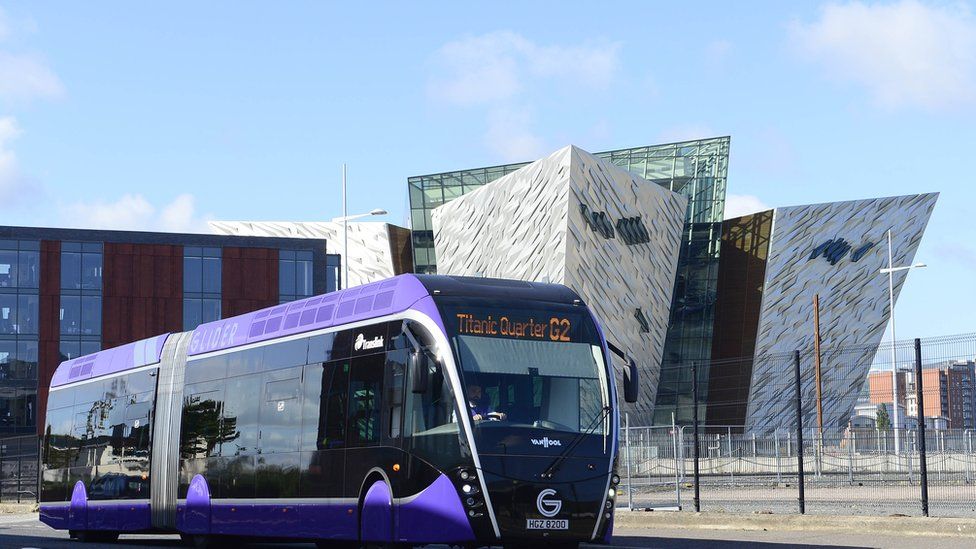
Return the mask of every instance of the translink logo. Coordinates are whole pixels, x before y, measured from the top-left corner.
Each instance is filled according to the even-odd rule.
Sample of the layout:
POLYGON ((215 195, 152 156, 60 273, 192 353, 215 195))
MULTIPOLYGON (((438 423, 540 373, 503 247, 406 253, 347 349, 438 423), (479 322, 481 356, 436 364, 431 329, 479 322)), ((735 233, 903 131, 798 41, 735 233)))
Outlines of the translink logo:
POLYGON ((561 441, 556 439, 551 439, 548 437, 544 437, 541 439, 530 439, 533 445, 539 446, 543 446, 544 448, 555 447, 561 447, 561 441))

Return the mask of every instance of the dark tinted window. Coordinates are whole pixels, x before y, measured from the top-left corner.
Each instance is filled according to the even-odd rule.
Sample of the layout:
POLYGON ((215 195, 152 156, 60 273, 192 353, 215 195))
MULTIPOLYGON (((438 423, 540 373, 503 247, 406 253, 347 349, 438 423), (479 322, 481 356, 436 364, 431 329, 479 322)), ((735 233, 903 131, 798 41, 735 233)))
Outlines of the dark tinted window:
POLYGON ((299 339, 291 341, 280 343, 265 347, 264 362, 264 369, 275 369, 306 364, 308 347, 308 339, 299 339))
POLYGON ((228 437, 222 444, 221 456, 251 455, 256 452, 259 432, 258 414, 260 409, 257 403, 262 393, 262 377, 260 373, 228 379, 225 383, 225 394, 223 414, 224 422, 223 431, 228 437))
POLYGON ((350 446, 359 446, 376 444, 380 441, 383 368, 385 360, 383 355, 373 355, 365 357, 357 358, 352 361, 352 368, 349 384, 349 414, 348 425, 350 446))
POLYGON ((328 387, 323 387, 323 378, 324 366, 320 364, 310 364, 304 368, 302 410, 302 425, 301 450, 317 450, 318 433, 324 432, 324 415, 322 415, 323 421, 320 425, 320 410, 327 409, 323 402, 323 394, 328 395, 328 387))
POLYGON ((226 429, 222 419, 223 413, 223 382, 208 382, 194 385, 188 385, 184 390, 180 452, 183 459, 202 458, 220 455, 220 446, 222 441, 234 435, 235 425, 231 424, 231 430, 226 429))
POLYGON ((323 392, 328 382, 328 396, 320 414, 324 413, 320 422, 321 428, 318 444, 319 449, 331 449, 344 447, 346 439, 346 417, 349 383, 349 361, 338 361, 327 364, 326 375, 323 379, 323 392))
POLYGON ((200 382, 224 378, 227 374, 227 364, 229 355, 222 355, 213 357, 189 361, 186 366, 185 375, 185 383, 189 385, 200 382))
POLYGON ((260 445, 262 453, 276 453, 295 452, 299 450, 301 427, 301 381, 302 367, 264 373, 264 396, 260 419, 261 427, 261 436, 260 445))

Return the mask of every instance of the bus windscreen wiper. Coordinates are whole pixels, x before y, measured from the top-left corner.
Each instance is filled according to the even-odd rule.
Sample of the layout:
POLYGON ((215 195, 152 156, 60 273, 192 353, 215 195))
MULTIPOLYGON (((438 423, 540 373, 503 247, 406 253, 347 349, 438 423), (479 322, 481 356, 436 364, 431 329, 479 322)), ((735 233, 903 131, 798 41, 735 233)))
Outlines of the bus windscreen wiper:
POLYGON ((551 479, 561 463, 583 439, 587 435, 591 434, 603 421, 612 410, 611 406, 607 405, 602 407, 601 412, 587 427, 586 429, 577 434, 567 447, 562 451, 544 471, 540 476, 544 479, 551 479))

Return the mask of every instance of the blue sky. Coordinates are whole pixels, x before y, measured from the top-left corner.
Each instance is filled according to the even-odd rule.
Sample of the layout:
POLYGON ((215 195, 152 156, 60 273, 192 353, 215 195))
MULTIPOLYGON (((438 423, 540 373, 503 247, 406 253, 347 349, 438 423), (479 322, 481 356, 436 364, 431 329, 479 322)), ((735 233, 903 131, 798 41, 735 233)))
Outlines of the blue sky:
POLYGON ((942 193, 917 258, 931 266, 911 275, 898 306, 899 337, 972 332, 976 315, 976 247, 974 226, 976 135, 976 7, 970 3, 573 3, 569 2, 401 3, 170 3, 159 7, 105 2, 84 5, 0 3, 0 224, 204 231, 206 219, 316 220, 339 216, 339 165, 349 164, 351 213, 385 207, 390 222, 406 224, 406 178, 412 175, 536 158, 570 143, 595 151, 717 135, 732 135, 729 211, 929 191, 942 193))

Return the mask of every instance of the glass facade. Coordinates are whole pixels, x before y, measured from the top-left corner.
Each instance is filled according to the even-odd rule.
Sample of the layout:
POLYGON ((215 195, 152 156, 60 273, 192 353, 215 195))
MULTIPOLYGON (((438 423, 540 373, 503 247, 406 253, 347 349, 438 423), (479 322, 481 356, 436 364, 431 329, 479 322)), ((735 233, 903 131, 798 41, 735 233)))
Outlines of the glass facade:
MULTIPOLYGON (((710 356, 717 282, 721 228, 724 211, 730 138, 716 138, 595 153, 597 157, 607 160, 645 179, 688 197, 689 201, 680 253, 670 320, 655 411, 655 423, 667 425, 677 405, 691 401, 690 363, 696 360, 707 360, 710 356)), ((431 215, 433 209, 485 184, 517 170, 529 163, 499 166, 412 177, 408 181, 415 269, 419 273, 436 273, 436 266, 431 215)), ((707 368, 699 368, 700 391, 707 395, 707 368)), ((690 417, 677 417, 678 422, 690 421, 691 405, 677 407, 690 417)))
POLYGON ((313 253, 309 251, 279 250, 279 302, 284 303, 313 296, 313 253))
POLYGON ((101 242, 61 242, 61 281, 59 317, 60 333, 60 353, 62 361, 93 353, 101 349, 102 307, 102 271, 103 247, 101 242))
POLYGON ((194 329, 201 324, 221 319, 222 261, 222 250, 218 247, 185 246, 183 262, 183 329, 187 331, 194 329))
POLYGON ((38 337, 40 261, 39 240, 0 240, 0 433, 8 434, 31 433, 34 429, 37 388, 38 337))

